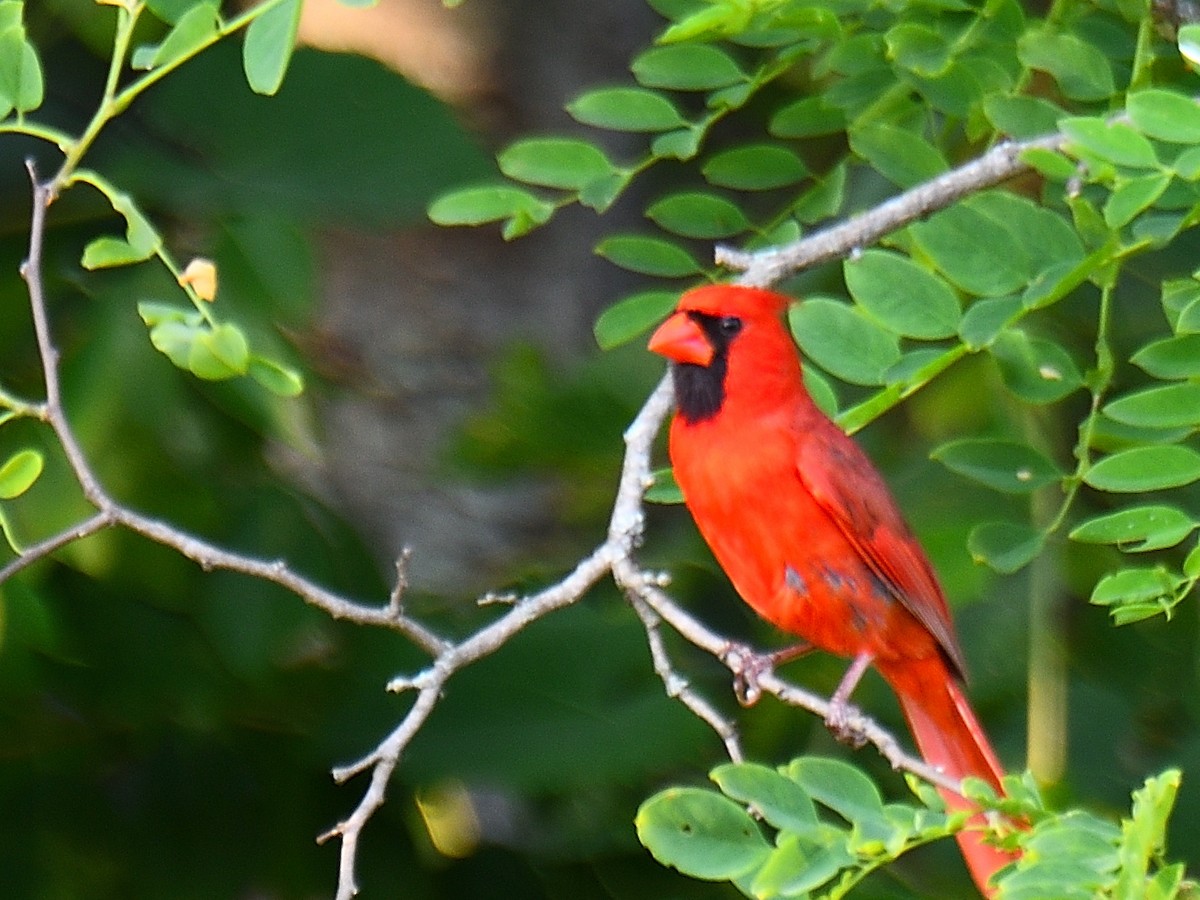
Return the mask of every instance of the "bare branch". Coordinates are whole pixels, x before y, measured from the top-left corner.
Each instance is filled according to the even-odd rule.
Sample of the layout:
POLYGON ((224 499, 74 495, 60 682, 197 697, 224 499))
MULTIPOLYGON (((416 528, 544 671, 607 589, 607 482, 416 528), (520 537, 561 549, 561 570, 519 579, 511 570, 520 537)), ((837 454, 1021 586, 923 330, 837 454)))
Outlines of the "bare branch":
POLYGON ((919 185, 845 222, 830 227, 785 246, 749 253, 719 247, 715 259, 720 264, 743 272, 738 281, 749 286, 768 287, 790 275, 815 265, 837 259, 874 243, 886 235, 946 207, 968 195, 999 184, 1031 169, 1021 156, 1029 149, 1058 150, 1066 140, 1062 134, 1057 133, 1026 141, 1001 143, 976 159, 919 185))
MULTIPOLYGON (((277 584, 336 619, 393 630, 429 654, 431 662, 417 674, 396 676, 387 686, 390 691, 414 691, 413 702, 397 724, 367 755, 332 772, 338 784, 369 772, 370 780, 354 811, 317 840, 340 839, 337 900, 349 900, 357 894, 356 860, 361 831, 386 799, 387 786, 408 746, 434 711, 449 680, 462 669, 503 647, 518 632, 550 613, 575 603, 603 578, 611 576, 643 623, 654 668, 668 696, 680 701, 719 735, 731 760, 741 760, 742 754, 734 721, 697 692, 669 657, 663 626, 736 672, 738 664, 732 642, 688 614, 666 594, 662 577, 644 571, 635 560, 645 527, 644 493, 651 484, 651 451, 672 403, 670 378, 662 378, 624 434, 626 449, 605 540, 558 582, 524 598, 504 598, 507 610, 483 627, 458 641, 444 638, 404 612, 403 597, 407 584, 408 550, 397 559, 395 583, 384 606, 367 605, 341 596, 297 574, 284 560, 267 560, 232 552, 166 523, 131 510, 109 495, 94 473, 62 407, 57 352, 52 339, 42 279, 42 253, 47 209, 54 198, 52 185, 41 183, 30 163, 33 197, 29 252, 21 272, 27 284, 46 391, 44 404, 21 403, 20 414, 35 415, 52 427, 83 493, 97 511, 91 517, 30 547, 0 570, 0 583, 71 542, 117 525, 179 552, 207 571, 223 569, 277 584)), ((969 193, 1000 182, 1026 168, 1019 155, 1031 147, 1057 148, 1062 138, 1054 137, 998 147, 978 160, 905 193, 867 213, 784 248, 750 255, 720 250, 719 261, 744 270, 743 283, 767 285, 798 269, 844 255, 969 193)), ((902 749, 893 735, 858 712, 850 724, 893 765, 953 791, 959 786, 902 749)), ((757 685, 784 702, 826 717, 830 702, 766 672, 758 674, 757 685)))

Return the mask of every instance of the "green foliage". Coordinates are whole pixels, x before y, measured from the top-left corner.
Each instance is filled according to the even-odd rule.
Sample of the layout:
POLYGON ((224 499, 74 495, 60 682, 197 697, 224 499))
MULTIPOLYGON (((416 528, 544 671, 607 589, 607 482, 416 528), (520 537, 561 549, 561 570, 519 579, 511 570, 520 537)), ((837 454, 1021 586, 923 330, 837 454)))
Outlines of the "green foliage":
MULTIPOLYGON (((936 178, 1006 140, 1051 138, 1021 153, 1030 175, 955 198, 871 247, 845 247, 845 260, 797 274, 787 287, 803 298, 788 314, 815 397, 853 432, 912 397, 914 416, 932 436, 932 455, 951 475, 922 474, 948 493, 980 498, 957 534, 957 552, 1004 576, 1037 564, 1033 585, 1053 570, 1119 624, 1172 615, 1200 579, 1195 483, 1200 480, 1195 434, 1200 426, 1200 282, 1189 232, 1200 218, 1200 79, 1200 27, 1187 24, 1174 33, 1147 3, 1057 4, 1047 10, 1014 1, 811 4, 792 0, 662 0, 651 4, 667 20, 653 45, 630 63, 635 86, 605 87, 566 103, 576 119, 601 129, 647 133, 641 151, 621 159, 585 136, 566 139, 583 163, 564 178, 553 159, 529 158, 521 141, 499 155, 502 173, 519 182, 521 203, 538 205, 537 223, 495 187, 473 198, 512 238, 575 202, 603 211, 622 196, 641 205, 646 228, 600 238, 595 250, 617 266, 654 280, 615 303, 596 320, 595 337, 604 350, 638 339, 669 309, 672 294, 721 274, 706 263, 714 240, 744 251, 768 250, 800 240, 813 228, 865 212, 879 199, 936 178), (955 405, 935 399, 953 389, 955 405)), ((659 859, 699 877, 731 879, 750 896, 803 895, 817 886, 778 880, 768 861, 791 853, 793 876, 808 853, 833 854, 805 871, 821 872, 827 892, 841 867, 864 863, 828 832, 808 845, 765 816, 785 837, 771 843, 737 807, 765 799, 687 789, 658 795, 639 814, 640 834, 659 859)), ((1037 817, 1025 860, 1005 884, 1005 897, 1181 895, 1182 867, 1138 868, 1114 828, 1087 813, 1037 817)), ((679 501, 667 471, 656 473, 648 498, 679 501)))
MULTIPOLYGON (((948 813, 934 790, 913 781, 920 803, 885 803, 874 784, 858 770, 835 758, 803 757, 775 770, 755 763, 725 764, 709 773, 719 789, 670 788, 651 797, 641 806, 636 819, 639 837, 659 861, 699 879, 733 882, 745 896, 763 900, 786 897, 843 898, 873 871, 920 846, 981 824, 961 813, 948 813)), ((1163 858, 1166 830, 1182 777, 1176 769, 1151 778, 1133 794, 1132 813, 1119 826, 1081 810, 1054 816, 1029 783, 1009 778, 1004 813, 1028 823, 1017 830, 1003 824, 990 835, 1003 846, 1022 848, 1021 860, 998 874, 996 896, 1002 900, 1032 900, 1036 898, 1163 898, 1187 896, 1181 864, 1168 865, 1163 858)), ((996 800, 982 795, 976 798, 995 808, 996 800)))

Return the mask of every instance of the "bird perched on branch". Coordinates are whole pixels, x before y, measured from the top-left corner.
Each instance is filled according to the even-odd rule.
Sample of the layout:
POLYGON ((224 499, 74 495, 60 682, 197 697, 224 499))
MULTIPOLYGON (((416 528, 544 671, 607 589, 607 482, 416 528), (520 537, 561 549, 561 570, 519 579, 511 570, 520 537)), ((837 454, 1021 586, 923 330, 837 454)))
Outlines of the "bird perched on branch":
MULTIPOLYGON (((923 758, 955 781, 975 775, 1000 792, 1002 769, 963 691, 964 659, 935 573, 878 472, 863 451, 818 409, 803 385, 800 357, 782 319, 791 299, 769 291, 729 285, 709 285, 684 293, 675 311, 653 334, 648 347, 671 360, 677 410, 669 433, 669 451, 676 479, 698 528, 739 594, 762 618, 818 648, 853 660, 832 698, 829 725, 844 733, 850 696, 866 669, 873 664, 895 692, 923 758)), ((969 829, 957 836, 965 859, 979 890, 990 897, 988 878, 1014 858, 969 829)), ((968 801, 951 791, 941 791, 951 809, 971 808, 968 801)))

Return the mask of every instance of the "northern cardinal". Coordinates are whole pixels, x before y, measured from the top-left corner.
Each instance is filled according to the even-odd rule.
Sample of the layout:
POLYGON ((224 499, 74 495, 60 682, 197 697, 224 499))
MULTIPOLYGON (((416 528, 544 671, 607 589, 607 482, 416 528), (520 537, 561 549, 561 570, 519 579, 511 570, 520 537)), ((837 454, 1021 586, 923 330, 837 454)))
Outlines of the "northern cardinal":
MULTIPOLYGON (((833 696, 834 716, 845 711, 852 690, 872 663, 895 691, 923 758, 953 779, 978 776, 1000 791, 1001 767, 963 692, 964 663, 941 588, 931 566, 882 479, 864 452, 818 409, 803 385, 800 359, 782 319, 791 299, 773 292, 724 284, 700 287, 683 294, 675 312, 654 332, 648 347, 671 360, 677 410, 669 432, 669 452, 676 479, 697 526, 741 597, 765 620, 819 648, 854 660, 833 696)), ((988 878, 1013 857, 966 830, 957 839, 978 888, 989 897, 988 878)), ((971 808, 961 796, 942 791, 951 809, 971 808)))

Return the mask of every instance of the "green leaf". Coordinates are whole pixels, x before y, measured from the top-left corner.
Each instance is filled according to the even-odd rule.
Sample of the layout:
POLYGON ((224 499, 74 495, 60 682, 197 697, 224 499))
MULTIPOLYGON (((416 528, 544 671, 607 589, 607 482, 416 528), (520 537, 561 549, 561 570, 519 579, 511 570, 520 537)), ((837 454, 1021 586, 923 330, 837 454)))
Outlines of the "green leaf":
POLYGON ((1046 30, 1025 32, 1020 38, 1017 45, 1019 60, 1031 68, 1048 72, 1054 77, 1065 96, 1073 100, 1092 101, 1107 99, 1116 89, 1111 67, 1105 53, 1073 34, 1059 34, 1046 30))
POLYGON ((44 96, 44 84, 41 64, 35 48, 26 38, 24 27, 17 25, 0 30, 0 118, 4 118, 14 108, 19 114, 31 111, 41 106, 44 96))
POLYGON ((44 468, 44 457, 39 451, 31 449, 23 449, 10 456, 0 467, 0 500, 11 500, 25 493, 36 481, 44 468))
POLYGON ((552 215, 554 207, 526 190, 506 185, 496 185, 465 188, 447 193, 436 199, 429 205, 428 214, 430 220, 442 226, 475 225, 522 216, 536 222, 544 222, 552 215))
POLYGON ((251 22, 247 29, 243 46, 243 67, 251 89, 261 95, 274 95, 281 85, 293 53, 301 10, 301 0, 285 0, 281 4, 271 9, 251 22))
POLYGON ((1153 146, 1149 140, 1129 125, 1094 117, 1073 117, 1060 120, 1059 127, 1069 139, 1068 149, 1080 150, 1115 165, 1137 168, 1155 168, 1158 162, 1153 146))
POLYGON ((651 143, 651 151, 654 156, 661 158, 670 158, 682 160, 689 160, 695 157, 698 152, 705 132, 702 127, 690 126, 682 129, 666 132, 655 137, 651 143))
POLYGON ((620 267, 643 274, 664 277, 683 277, 702 273, 702 268, 689 253, 677 245, 662 239, 629 235, 617 235, 606 238, 596 246, 595 252, 620 267))
POLYGON ((934 450, 931 456, 953 471, 1000 491, 1017 494, 1028 493, 1062 478, 1063 474, 1053 462, 1027 444, 1004 440, 969 438, 946 443, 934 450))
POLYGON ((727 796, 744 804, 752 805, 767 823, 774 828, 804 834, 815 832, 821 826, 812 799, 796 781, 769 767, 753 763, 729 763, 717 767, 709 775, 727 796))
POLYGON ((1003 331, 989 347, 998 365, 1001 376, 1007 387, 1020 397, 1032 403, 1043 404, 1058 401, 1084 384, 1082 378, 1072 359, 1062 347, 1050 341, 1030 338, 1022 330, 1013 328, 1003 331))
POLYGON ((820 95, 795 101, 778 110, 772 117, 768 126, 769 133, 778 138, 789 139, 805 138, 841 132, 846 127, 846 117, 842 110, 826 103, 820 95))
POLYGON ((1160 862, 1167 843, 1167 823, 1177 798, 1183 775, 1179 769, 1168 769, 1159 775, 1147 778, 1142 788, 1134 792, 1132 800, 1132 816, 1122 821, 1121 838, 1119 846, 1120 876, 1113 896, 1121 898, 1148 898, 1146 879, 1152 862, 1160 862))
POLYGON ((1005 522, 984 522, 973 528, 968 536, 967 547, 972 559, 988 566, 1001 574, 1011 574, 1021 569, 1036 557, 1044 544, 1045 536, 1040 531, 1025 523, 1005 522))
POLYGON ((1122 510, 1089 519, 1074 528, 1068 536, 1073 540, 1083 543, 1113 544, 1124 552, 1142 552, 1175 546, 1187 536, 1199 524, 1186 514, 1174 507, 1158 505, 1145 505, 1122 510))
POLYGON ((1181 55, 1187 62, 1193 70, 1200 68, 1200 25, 1190 23, 1182 25, 1178 30, 1177 37, 1177 45, 1181 55))
POLYGON ((877 786, 859 769, 844 761, 831 758, 809 756, 793 760, 785 770, 788 777, 797 782, 813 799, 837 813, 851 823, 869 822, 883 817, 883 802, 877 786))
POLYGON ((647 210, 646 215, 663 229, 685 237, 703 239, 726 238, 749 229, 752 225, 738 206, 728 200, 711 194, 696 192, 684 192, 670 195, 652 204, 647 210))
POLYGON ((651 473, 652 484, 644 492, 644 499, 648 502, 660 504, 682 504, 684 500, 682 493, 674 477, 673 470, 669 467, 656 470, 651 473))
POLYGON ((1101 490, 1116 492, 1144 492, 1182 486, 1200 479, 1200 454, 1185 445, 1136 447, 1118 452, 1097 461, 1084 475, 1084 483, 1101 490))
MULTIPOLYGON (((107 196, 116 211, 122 215, 126 223, 126 236, 124 240, 107 236, 94 239, 85 248, 81 263, 88 270, 131 264, 143 261, 155 254, 161 245, 161 237, 140 211, 130 196, 124 193, 115 193, 107 196)), ((88 180, 93 176, 84 170, 77 175, 83 180, 88 180)))
MULTIPOLYGON (((818 222, 836 216, 841 209, 845 196, 847 166, 844 162, 839 164, 813 186, 803 193, 792 207, 792 213, 800 222, 809 223, 818 222)), ((773 245, 778 246, 789 241, 772 241, 773 245)))
POLYGON ((1061 109, 1048 101, 1041 98, 1018 95, 993 94, 985 98, 983 105, 984 113, 998 131, 1018 140, 1033 138, 1056 131, 1058 120, 1063 114, 1061 109))
POLYGON ((847 259, 843 266, 843 273, 848 290, 854 299, 875 318, 891 330, 904 336, 930 340, 948 337, 956 333, 961 315, 957 296, 945 282, 908 258, 889 251, 870 249, 847 259))
POLYGON ((959 329, 959 336, 970 349, 977 350, 990 346, 1010 320, 1024 308, 1020 297, 1011 295, 1005 297, 981 299, 975 302, 967 309, 960 322, 959 329))
POLYGON ((1189 333, 1163 339, 1148 344, 1135 353, 1131 358, 1132 362, 1154 377, 1164 379, 1179 379, 1200 377, 1200 333, 1189 333))
POLYGON ((1065 182, 1079 175, 1079 168, 1077 163, 1060 152, 1043 148, 1033 147, 1021 152, 1021 159, 1040 174, 1053 181, 1065 182))
POLYGON ((252 354, 249 359, 248 374, 256 381, 272 393, 283 398, 293 398, 298 396, 304 391, 304 380, 299 372, 273 360, 252 354))
POLYGON ((937 176, 948 169, 948 163, 936 147, 914 132, 888 123, 874 122, 851 128, 849 140, 852 151, 901 188, 908 188, 937 176))
POLYGON ((160 45, 152 49, 152 54, 142 61, 145 68, 155 68, 173 63, 179 60, 193 55, 215 39, 218 33, 220 19, 216 3, 203 2, 195 5, 180 17, 160 45))
POLYGON ((172 25, 176 24, 180 18, 196 4, 197 0, 147 0, 146 5, 153 14, 165 23, 172 25))
POLYGON ((192 341, 186 366, 198 377, 208 380, 221 380, 246 374, 249 368, 250 357, 247 339, 239 328, 231 323, 221 323, 214 328, 200 330, 192 341))
POLYGON ((590 183, 619 172, 601 149, 586 141, 566 138, 532 138, 515 142, 498 155, 497 162, 502 172, 510 178, 536 185, 567 190, 579 191, 590 183))
POLYGON ((1163 601, 1171 601, 1178 584, 1178 579, 1161 566, 1124 568, 1103 577, 1094 588, 1089 602, 1098 606, 1153 605, 1159 613, 1164 611, 1161 605, 1163 601))
POLYGON ((1103 212, 1105 223, 1111 228, 1117 229, 1127 224, 1145 209, 1158 200, 1171 182, 1171 176, 1165 173, 1155 173, 1131 179, 1119 179, 1116 186, 1105 205, 1103 212))
POLYGON ((852 383, 868 385, 882 384, 888 369, 901 358, 897 337, 868 318, 855 308, 839 301, 817 297, 792 306, 789 312, 790 325, 805 355, 834 376, 852 383))
POLYGON ((999 222, 969 204, 958 204, 934 215, 924 222, 914 224, 909 230, 917 245, 950 281, 967 292, 983 296, 1000 296, 1012 293, 1026 284, 1031 273, 1029 259, 1014 235, 999 222))
POLYGON ((1144 134, 1157 140, 1185 144, 1200 144, 1200 106, 1193 97, 1171 91, 1158 89, 1149 89, 1128 94, 1126 100, 1126 110, 1134 126, 1144 134))
POLYGON ((702 167, 703 176, 713 185, 742 190, 762 190, 778 188, 797 183, 809 175, 809 171, 799 156, 789 149, 775 145, 757 144, 734 148, 717 154, 708 159, 702 167))
POLYGON ((137 303, 137 310, 140 317, 148 327, 153 327, 166 322, 180 322, 198 326, 202 318, 201 314, 193 308, 185 308, 169 304, 147 301, 137 303))
POLYGON ((642 334, 671 311, 678 300, 678 294, 670 291, 647 291, 624 298, 606 309, 596 320, 593 331, 597 342, 601 349, 607 350, 625 343, 642 334))
POLYGON ((1040 205, 1025 197, 1004 190, 993 190, 974 195, 964 203, 967 207, 991 219, 1006 229, 1015 239, 1029 263, 1027 271, 1035 276, 1050 270, 1061 271, 1081 261, 1086 252, 1076 231, 1060 213, 1040 205))
POLYGON ((857 861, 844 835, 827 829, 821 840, 802 840, 792 833, 783 833, 777 841, 777 846, 754 877, 748 893, 753 897, 808 897, 810 892, 826 884, 843 869, 853 866, 857 861))
POLYGON ((888 30, 884 36, 889 56, 898 66, 920 76, 932 78, 944 74, 950 66, 953 55, 953 48, 939 32, 926 25, 913 22, 902 22, 888 30))
POLYGON ((1193 427, 1200 424, 1200 383, 1188 382, 1146 389, 1125 395, 1104 406, 1104 413, 1119 422, 1140 427, 1163 428, 1193 427))
POLYGON ((687 122, 668 99, 655 92, 638 88, 603 88, 584 93, 567 105, 568 112, 581 123, 612 130, 635 132, 658 132, 681 127, 687 122))
POLYGON ((201 332, 200 324, 169 319, 163 321, 151 328, 150 339, 153 346, 167 357, 180 369, 189 369, 188 362, 192 347, 201 332))
POLYGON ((732 880, 750 872, 765 859, 770 849, 758 826, 742 806, 716 792, 694 788, 672 788, 655 794, 641 805, 634 821, 639 838, 660 864, 673 867, 692 877, 707 880, 732 880))
POLYGON ((677 44, 651 48, 635 57, 630 68, 639 83, 646 87, 690 91, 714 90, 744 81, 746 76, 734 59, 726 53, 714 46, 702 44, 677 44))
POLYGON ((89 271, 98 269, 122 266, 144 261, 149 255, 138 251, 125 240, 110 236, 101 236, 90 241, 85 247, 80 264, 89 271))

